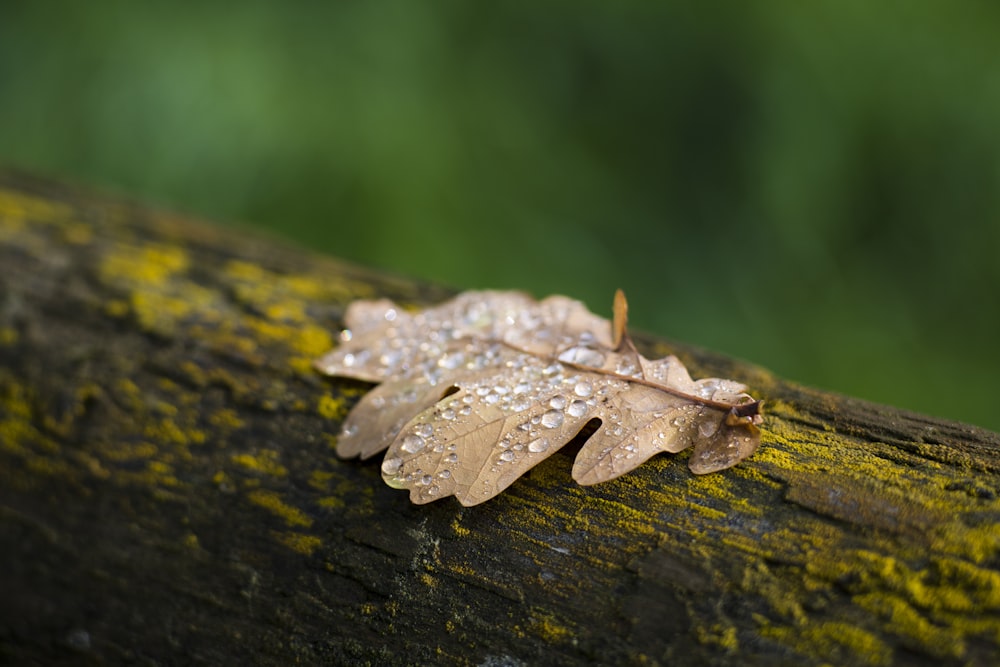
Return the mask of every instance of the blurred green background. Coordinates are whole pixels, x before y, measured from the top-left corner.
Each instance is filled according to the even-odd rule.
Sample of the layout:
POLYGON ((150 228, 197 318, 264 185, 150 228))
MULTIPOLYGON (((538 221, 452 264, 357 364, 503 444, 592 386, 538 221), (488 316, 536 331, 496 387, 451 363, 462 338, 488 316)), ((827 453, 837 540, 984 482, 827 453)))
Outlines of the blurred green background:
POLYGON ((0 5, 0 162, 94 185, 201 216, 256 224, 324 252, 463 288, 487 286, 572 295, 607 315, 615 287, 626 289, 634 326, 748 359, 804 383, 1000 430, 995 397, 1000 299, 1000 5, 991 2, 847 1, 806 3, 357 1, 323 2, 5 2, 0 5))

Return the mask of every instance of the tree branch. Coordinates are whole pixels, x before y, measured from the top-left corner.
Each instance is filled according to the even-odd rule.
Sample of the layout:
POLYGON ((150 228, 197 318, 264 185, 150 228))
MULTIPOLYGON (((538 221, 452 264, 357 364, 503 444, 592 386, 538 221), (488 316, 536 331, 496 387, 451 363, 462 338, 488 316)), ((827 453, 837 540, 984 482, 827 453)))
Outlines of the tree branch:
POLYGON ((690 347, 645 338, 636 345, 651 354, 677 353, 695 376, 731 377, 752 386, 769 409, 759 452, 732 470, 700 477, 688 473, 685 454, 659 457, 618 480, 583 489, 570 481, 568 457, 558 453, 488 504, 462 509, 454 499, 419 507, 381 482, 378 462, 339 461, 332 450, 340 420, 369 385, 320 377, 309 364, 333 345, 346 303, 383 295, 405 304, 429 304, 447 296, 444 290, 387 276, 255 237, 7 171, 0 176, 0 659, 30 662, 482 664, 677 663, 991 664, 1000 657, 1000 435, 793 385, 759 368, 690 347))

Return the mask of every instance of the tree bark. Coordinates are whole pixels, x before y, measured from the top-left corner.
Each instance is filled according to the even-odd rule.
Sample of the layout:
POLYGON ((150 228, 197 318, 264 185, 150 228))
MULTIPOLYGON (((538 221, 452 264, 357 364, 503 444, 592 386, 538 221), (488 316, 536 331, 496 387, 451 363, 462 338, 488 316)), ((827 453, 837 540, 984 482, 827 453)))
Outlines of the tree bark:
POLYGON ((790 384, 757 367, 688 346, 651 339, 638 341, 649 354, 677 353, 696 377, 712 374, 744 381, 767 403, 762 446, 752 458, 725 472, 699 477, 689 474, 685 454, 658 457, 618 480, 585 488, 571 482, 569 457, 557 453, 501 495, 482 505, 463 509, 453 498, 419 507, 381 481, 378 462, 339 461, 332 451, 339 422, 368 385, 318 376, 310 361, 333 346, 344 308, 352 299, 385 296, 413 306, 438 302, 449 292, 280 245, 236 229, 210 225, 9 171, 0 171, 0 660, 15 664, 547 664, 999 664, 1000 654, 1000 434, 790 384))

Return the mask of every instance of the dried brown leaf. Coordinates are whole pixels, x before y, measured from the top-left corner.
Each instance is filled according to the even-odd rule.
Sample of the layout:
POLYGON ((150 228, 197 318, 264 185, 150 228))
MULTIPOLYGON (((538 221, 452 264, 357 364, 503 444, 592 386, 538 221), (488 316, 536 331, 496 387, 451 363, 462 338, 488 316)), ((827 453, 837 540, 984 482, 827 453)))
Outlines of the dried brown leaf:
POLYGON ((591 313, 579 302, 559 295, 536 301, 518 292, 466 292, 441 305, 413 314, 386 300, 355 302, 349 306, 341 345, 315 363, 322 373, 380 383, 350 411, 338 440, 338 456, 367 458, 387 449, 382 466, 383 477, 390 486, 409 489, 412 502, 423 503, 454 494, 466 507, 490 499, 575 437, 593 419, 600 423, 578 452, 572 474, 577 483, 587 485, 609 480, 630 471, 655 454, 694 448, 688 467, 698 475, 728 468, 752 454, 759 444, 759 405, 738 382, 713 378, 693 381, 676 356, 650 361, 637 352, 626 332, 627 303, 620 291, 616 294, 613 323, 591 313))

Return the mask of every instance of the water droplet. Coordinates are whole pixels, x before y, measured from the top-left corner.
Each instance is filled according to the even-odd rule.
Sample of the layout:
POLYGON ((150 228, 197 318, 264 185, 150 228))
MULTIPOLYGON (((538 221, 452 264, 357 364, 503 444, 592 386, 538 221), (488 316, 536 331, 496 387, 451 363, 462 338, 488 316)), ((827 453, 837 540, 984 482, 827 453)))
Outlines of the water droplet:
POLYGON ((374 396, 371 400, 372 406, 373 408, 380 409, 384 407, 386 403, 386 399, 381 396, 374 396))
POLYGON ((566 398, 560 395, 553 397, 550 401, 550 405, 552 409, 558 410, 562 410, 566 405, 566 398))
POLYGON ((578 382, 574 388, 574 393, 578 396, 586 398, 592 394, 593 389, 591 384, 587 382, 578 382))
POLYGON ((578 346, 567 349, 559 355, 558 359, 564 362, 598 368, 602 366, 605 359, 605 354, 587 347, 578 346))
POLYGON ((433 480, 433 478, 429 475, 423 475, 420 480, 420 484, 425 486, 430 484, 433 480))
POLYGON ((698 429, 701 436, 706 438, 712 436, 717 431, 719 424, 717 421, 711 420, 700 422, 698 429))
POLYGON ((440 492, 440 488, 436 485, 432 485, 427 488, 425 492, 428 496, 437 496, 440 492))
POLYGON ((528 444, 528 451, 535 453, 539 453, 543 452, 547 450, 549 446, 549 442, 547 438, 539 438, 532 441, 528 444))
POLYGON ((618 364, 616 372, 623 375, 632 375, 637 371, 635 364, 630 360, 624 360, 618 364))
POLYGON ((395 475, 400 469, 403 462, 401 458, 397 457, 392 457, 384 461, 381 467, 382 472, 387 475, 395 475))
POLYGON ((422 424, 415 427, 414 432, 418 435, 427 438, 433 435, 433 427, 428 424, 422 424))
POLYGON ((416 453, 422 450, 426 445, 426 441, 420 436, 411 434, 404 438, 401 445, 401 450, 408 453, 416 453))
POLYGON ((402 353, 397 350, 393 350, 383 353, 379 358, 379 362, 384 366, 391 366, 399 362, 402 357, 402 353))
POLYGON ((438 475, 439 478, 444 479, 449 479, 452 475, 451 471, 446 469, 447 470, 442 470, 438 475))
POLYGON ((493 388, 493 392, 501 396, 505 395, 510 392, 507 386, 500 385, 493 388))
POLYGON ((345 329, 340 332, 340 337, 341 342, 350 342, 353 337, 353 332, 349 329, 345 329))
POLYGON ((458 460, 457 454, 453 453, 447 455, 444 460, 449 463, 456 463, 458 460))
POLYGON ((472 404, 475 400, 475 399, 471 394, 467 394, 462 397, 462 402, 468 405, 468 404, 472 404))
POLYGON ((500 454, 499 458, 501 461, 508 462, 513 461, 516 455, 513 451, 509 450, 505 450, 500 454))
POLYGON ((397 310, 390 308, 385 313, 384 317, 386 321, 392 321, 396 320, 397 316, 397 310))
POLYGON ((491 405, 496 404, 499 400, 500 397, 495 393, 491 393, 486 395, 483 399, 484 403, 491 405))
POLYGON ((467 405, 465 405, 459 410, 459 414, 462 416, 467 416, 471 414, 471 407, 467 405))
POLYGON ((567 410, 568 414, 573 417, 582 417, 587 411, 587 404, 581 400, 574 400, 569 406, 567 410))
POLYGON ((464 355, 460 352, 456 352, 454 353, 448 354, 440 358, 436 364, 440 367, 449 370, 453 370, 461 366, 464 361, 464 355))
POLYGON ((523 394, 529 392, 533 386, 528 382, 524 381, 517 384, 514 388, 514 394, 523 394))
POLYGON ((531 401, 526 398, 522 397, 515 400, 512 404, 512 409, 515 411, 520 412, 528 409, 531 405, 531 401))
POLYGON ((345 437, 346 438, 351 437, 357 434, 358 430, 357 426, 353 424, 344 428, 341 433, 341 437, 345 437))
POLYGON ((564 421, 564 416, 562 412, 557 410, 549 410, 541 416, 541 425, 547 428, 556 428, 562 425, 564 421))
POLYGON ((478 396, 483 397, 490 393, 490 388, 483 386, 481 386, 476 388, 475 392, 478 396))
POLYGON ((456 416, 455 410, 448 408, 441 412, 441 418, 448 421, 454 420, 456 416))

